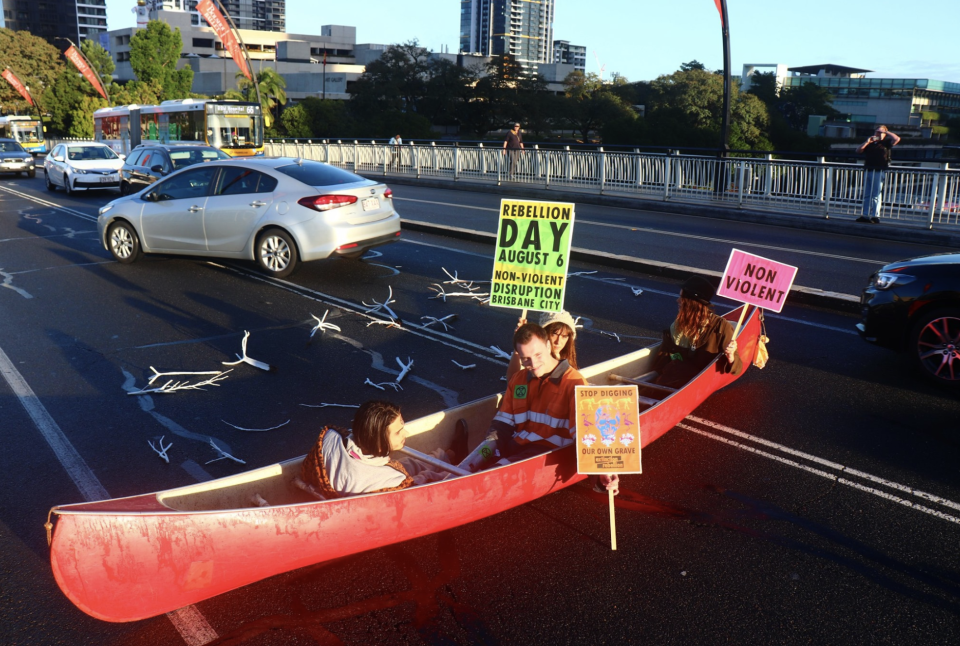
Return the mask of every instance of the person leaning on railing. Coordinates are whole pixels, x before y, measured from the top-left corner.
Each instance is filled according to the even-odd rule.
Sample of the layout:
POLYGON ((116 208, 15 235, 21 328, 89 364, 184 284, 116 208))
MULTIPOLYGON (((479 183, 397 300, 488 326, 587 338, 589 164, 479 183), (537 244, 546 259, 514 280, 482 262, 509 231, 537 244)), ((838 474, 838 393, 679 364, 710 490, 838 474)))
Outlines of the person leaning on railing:
POLYGON ((864 193, 862 213, 856 222, 867 222, 879 225, 879 218, 882 202, 882 193, 884 173, 889 166, 891 157, 891 149, 900 142, 900 137, 889 131, 885 125, 879 125, 872 136, 867 139, 858 149, 858 153, 865 155, 864 184, 864 193))

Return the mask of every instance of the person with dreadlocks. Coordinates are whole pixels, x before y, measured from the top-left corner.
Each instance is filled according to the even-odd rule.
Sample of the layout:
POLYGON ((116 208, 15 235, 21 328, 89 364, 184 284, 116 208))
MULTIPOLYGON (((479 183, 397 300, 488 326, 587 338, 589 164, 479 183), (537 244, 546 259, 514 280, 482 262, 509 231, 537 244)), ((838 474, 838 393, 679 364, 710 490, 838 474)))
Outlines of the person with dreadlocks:
POLYGON ((668 329, 663 331, 663 339, 652 369, 659 373, 654 383, 679 389, 720 355, 716 365, 718 371, 739 375, 744 366, 737 351, 737 343, 733 336, 733 328, 729 322, 714 313, 711 303, 715 290, 711 283, 701 276, 693 275, 683 283, 678 301, 679 309, 677 317, 668 329))

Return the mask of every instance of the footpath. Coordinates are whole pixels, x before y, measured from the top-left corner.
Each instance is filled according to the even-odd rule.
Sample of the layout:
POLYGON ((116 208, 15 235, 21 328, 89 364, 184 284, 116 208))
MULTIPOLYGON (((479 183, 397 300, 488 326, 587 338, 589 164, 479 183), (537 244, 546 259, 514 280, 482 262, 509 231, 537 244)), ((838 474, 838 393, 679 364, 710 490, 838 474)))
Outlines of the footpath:
MULTIPOLYGON (((551 190, 507 183, 502 185, 462 183, 436 179, 370 174, 369 178, 393 184, 492 193, 499 195, 543 200, 564 201, 639 209, 652 209, 680 214, 757 223, 801 229, 872 237, 880 239, 960 249, 960 233, 933 231, 911 226, 895 225, 865 227, 849 218, 832 218, 765 212, 704 205, 654 201, 565 190, 551 190)), ((667 278, 681 280, 694 273, 710 277, 718 283, 722 272, 603 251, 600 247, 611 248, 593 237, 591 248, 574 247, 573 258, 591 264, 667 278)), ((421 212, 416 219, 402 218, 402 228, 493 245, 496 241, 496 217, 471 218, 469 226, 451 226, 449 218, 421 212)), ((840 293, 803 285, 794 285, 789 296, 792 302, 848 313, 859 313, 859 294, 840 293)), ((613 239, 618 233, 612 227, 605 235, 613 239)))

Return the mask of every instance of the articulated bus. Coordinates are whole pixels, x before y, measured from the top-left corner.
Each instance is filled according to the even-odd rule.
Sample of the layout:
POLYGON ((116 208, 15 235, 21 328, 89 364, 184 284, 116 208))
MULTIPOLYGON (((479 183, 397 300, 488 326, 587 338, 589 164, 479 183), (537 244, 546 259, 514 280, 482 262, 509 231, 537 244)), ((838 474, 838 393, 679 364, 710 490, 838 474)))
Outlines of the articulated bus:
POLYGON ((131 105, 100 109, 94 112, 94 139, 111 147, 116 153, 125 155, 138 145, 151 142, 170 143, 209 144, 232 156, 251 156, 263 154, 264 125, 260 106, 255 103, 196 99, 163 101, 160 105, 131 105))
POLYGON ((44 134, 44 129, 41 121, 33 117, 12 115, 0 117, 0 137, 14 139, 20 143, 26 151, 34 154, 47 152, 44 134))

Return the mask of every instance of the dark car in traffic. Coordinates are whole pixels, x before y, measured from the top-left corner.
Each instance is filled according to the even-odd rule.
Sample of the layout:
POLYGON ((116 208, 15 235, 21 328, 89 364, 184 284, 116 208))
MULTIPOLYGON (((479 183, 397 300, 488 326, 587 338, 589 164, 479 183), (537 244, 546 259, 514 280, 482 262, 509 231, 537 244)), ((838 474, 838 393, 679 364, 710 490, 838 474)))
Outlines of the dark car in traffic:
POLYGON ((33 156, 22 147, 20 143, 13 139, 2 138, 0 141, 0 173, 10 173, 17 174, 22 173, 28 177, 35 178, 35 162, 33 156))
POLYGON ((175 171, 199 163, 231 158, 227 154, 212 146, 183 144, 141 144, 133 149, 121 169, 120 190, 122 196, 137 192, 175 171))
POLYGON ((861 336, 869 342, 898 351, 906 352, 910 360, 923 375, 934 382, 960 388, 960 251, 924 256, 888 264, 872 275, 861 295, 861 322, 856 326, 861 336))

